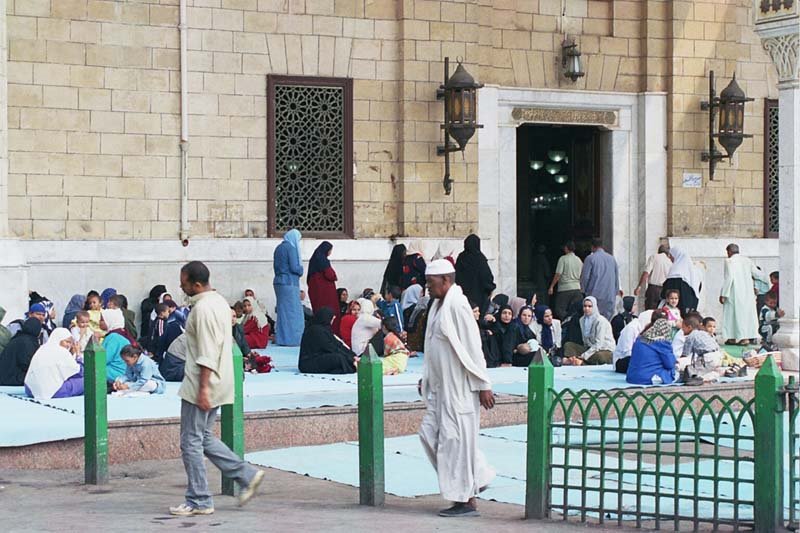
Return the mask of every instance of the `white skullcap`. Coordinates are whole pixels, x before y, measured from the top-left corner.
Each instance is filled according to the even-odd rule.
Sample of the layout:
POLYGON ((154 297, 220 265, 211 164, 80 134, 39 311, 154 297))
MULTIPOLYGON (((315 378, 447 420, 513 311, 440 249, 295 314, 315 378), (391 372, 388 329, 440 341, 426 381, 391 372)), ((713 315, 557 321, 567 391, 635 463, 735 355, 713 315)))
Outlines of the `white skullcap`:
POLYGON ((431 262, 427 265, 425 275, 440 275, 451 274, 455 273, 454 267, 450 261, 443 259, 439 259, 431 262))

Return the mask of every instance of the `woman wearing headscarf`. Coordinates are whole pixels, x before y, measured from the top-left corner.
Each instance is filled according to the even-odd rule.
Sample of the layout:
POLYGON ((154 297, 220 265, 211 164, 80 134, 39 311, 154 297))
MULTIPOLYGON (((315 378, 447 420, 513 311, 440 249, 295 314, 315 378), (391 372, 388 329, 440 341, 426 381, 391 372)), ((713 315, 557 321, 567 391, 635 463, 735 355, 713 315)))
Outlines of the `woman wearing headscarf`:
POLYGON ((166 352, 172 343, 181 335, 185 332, 186 322, 188 311, 184 308, 174 307, 164 325, 164 333, 158 339, 157 346, 155 352, 155 361, 162 361, 166 352))
POLYGON ((448 261, 455 267, 455 260, 453 256, 454 250, 451 244, 444 243, 440 243, 435 253, 431 259, 433 261, 441 259, 444 259, 448 261))
POLYGON ((408 246, 406 254, 403 260, 403 266, 400 287, 403 291, 414 284, 418 284, 424 286, 426 282, 425 277, 426 263, 422 253, 422 243, 419 241, 412 241, 408 246))
POLYGON ((254 299, 250 297, 246 297, 242 300, 244 313, 242 324, 245 339, 250 349, 246 353, 250 353, 250 350, 267 348, 270 331, 267 317, 254 299))
POLYGON ((669 337, 672 328, 667 320, 661 318, 656 320, 646 329, 642 333, 634 343, 626 378, 627 382, 632 384, 643 385, 672 384, 675 379, 675 370, 677 363, 669 337))
POLYGON ((534 313, 536 320, 532 322, 531 326, 541 347, 547 352, 555 348, 561 348, 562 340, 561 322, 555 318, 552 311, 547 305, 537 305, 534 309, 534 313))
POLYGON ((309 262, 307 282, 308 286, 308 293, 314 313, 326 306, 334 313, 333 333, 338 334, 341 315, 338 295, 336 285, 338 278, 329 260, 333 246, 329 241, 323 241, 315 250, 309 262))
POLYGON ((464 251, 459 254, 455 264, 456 276, 455 281, 462 289, 466 297, 480 306, 482 313, 487 313, 489 304, 489 297, 496 287, 492 273, 487 259, 480 249, 480 239, 476 234, 471 234, 464 240, 464 251))
POLYGON ((105 288, 100 295, 103 308, 107 308, 110 299, 117 294, 116 289, 112 288, 105 288))
POLYGON ((586 364, 590 365, 611 364, 613 357, 612 353, 616 347, 610 323, 599 311, 596 298, 590 296, 583 299, 583 316, 579 319, 582 342, 578 344, 574 342, 565 342, 564 347, 564 364, 578 366, 586 364))
POLYGON ((346 313, 342 317, 340 323, 340 337, 348 347, 352 347, 352 330, 360 312, 361 308, 361 304, 359 300, 354 300, 349 303, 346 313))
POLYGON ((626 374, 629 366, 633 345, 645 327, 652 323, 658 318, 664 318, 665 315, 661 311, 647 310, 637 317, 635 317, 622 329, 614 351, 612 363, 617 373, 626 374))
POLYGON ((315 314, 310 325, 303 333, 300 348, 298 365, 300 372, 307 373, 332 374, 347 374, 356 372, 355 359, 355 354, 338 338, 332 333, 331 326, 336 315, 329 307, 322 307, 315 314))
POLYGON ((377 354, 383 353, 383 341, 382 336, 377 334, 381 331, 381 320, 374 315, 375 309, 374 305, 370 299, 358 299, 360 306, 360 313, 353 326, 351 334, 351 346, 354 353, 359 356, 367 350, 367 346, 372 342, 377 354))
POLYGON ((402 323, 407 326, 413 312, 423 293, 423 288, 419 285, 414 284, 403 292, 401 298, 400 305, 403 316, 402 323))
POLYGON ((139 339, 147 339, 150 335, 150 331, 151 315, 159 301, 160 297, 168 291, 164 285, 155 285, 150 291, 148 297, 143 300, 140 305, 140 309, 141 313, 140 318, 139 339))
POLYGON ((582 300, 571 302, 568 306, 565 317, 561 324, 562 328, 562 347, 568 342, 572 342, 578 344, 582 344, 582 334, 580 320, 583 315, 583 304, 582 300))
POLYGON ((43 326, 39 319, 32 317, 23 322, 20 330, 13 336, 0 355, 0 386, 20 386, 24 384, 24 380, 34 355, 40 346, 39 337, 43 326))
POLYGON ((33 357, 25 379, 25 391, 28 396, 37 399, 63 398, 84 395, 83 366, 70 351, 74 341, 70 332, 64 328, 56 328, 50 336, 46 344, 39 348, 33 357))
POLYGON ((679 247, 671 247, 670 252, 673 258, 673 262, 670 268, 662 288, 661 296, 665 299, 668 291, 673 290, 677 290, 679 294, 679 298, 678 307, 682 314, 692 310, 696 310, 699 302, 699 296, 702 285, 702 277, 695 266, 689 254, 679 247))
POLYGON ((507 337, 512 356, 512 366, 519 367, 526 367, 530 365, 534 354, 534 350, 538 350, 538 341, 532 344, 531 341, 536 341, 536 336, 531 327, 533 316, 533 309, 529 306, 523 306, 520 310, 510 329, 511 333, 507 337))
POLYGON ((409 350, 419 352, 424 352, 425 337, 427 326, 428 305, 430 301, 430 297, 426 295, 421 295, 415 305, 410 308, 411 312, 408 319, 405 322, 407 337, 405 343, 409 350))
POLYGON ((276 296, 276 310, 277 314, 275 338, 276 344, 284 346, 298 346, 301 340, 305 323, 304 318, 303 306, 300 300, 300 291, 299 280, 303 273, 300 247, 301 233, 295 229, 291 229, 284 235, 283 242, 276 247, 274 254, 274 276, 273 285, 276 296))
POLYGON ((495 315, 495 319, 492 325, 492 332, 498 347, 500 354, 500 360, 493 366, 511 366, 513 359, 513 339, 515 336, 516 325, 514 323, 514 315, 510 306, 506 304, 501 306, 495 315))
POLYGON ((63 319, 62 320, 62 327, 69 329, 73 320, 74 320, 77 312, 83 310, 86 302, 86 297, 81 294, 74 294, 71 298, 66 307, 63 319))
POLYGON ((129 334, 124 328, 124 315, 120 309, 104 309, 101 313, 101 328, 105 330, 106 334, 102 342, 103 347, 106 353, 106 375, 107 381, 112 383, 119 377, 124 375, 127 367, 121 356, 121 351, 124 347, 132 344, 136 346, 135 340, 131 339, 129 334))
POLYGON ((403 264, 406 254, 406 246, 402 244, 398 244, 393 247, 390 258, 385 270, 380 290, 380 294, 384 294, 389 287, 394 286, 401 286, 401 281, 403 273, 403 264))
POLYGON ((618 341, 621 333, 625 326, 631 322, 637 316, 634 314, 635 298, 632 296, 626 296, 622 298, 623 311, 615 315, 611 320, 612 330, 615 341, 618 341))
POLYGON ((337 288, 337 297, 339 305, 340 316, 344 316, 347 312, 349 308, 349 294, 347 288, 337 288))

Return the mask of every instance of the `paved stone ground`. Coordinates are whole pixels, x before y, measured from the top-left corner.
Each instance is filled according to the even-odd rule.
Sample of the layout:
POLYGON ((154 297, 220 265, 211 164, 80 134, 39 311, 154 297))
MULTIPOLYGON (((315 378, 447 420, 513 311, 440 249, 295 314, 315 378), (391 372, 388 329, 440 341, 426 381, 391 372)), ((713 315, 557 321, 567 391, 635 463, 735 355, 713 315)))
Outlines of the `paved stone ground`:
MULTIPOLYGON (((541 530, 559 533, 617 531, 622 530, 591 525, 523 521, 523 507, 492 502, 480 502, 481 518, 445 519, 436 516, 436 511, 446 505, 439 497, 401 498, 387 495, 386 507, 377 509, 358 506, 358 490, 349 486, 270 469, 258 495, 245 508, 238 508, 233 498, 219 495, 215 499, 216 513, 210 517, 172 518, 167 511, 168 506, 181 503, 185 484, 185 475, 180 460, 165 461, 148 461, 111 467, 111 483, 101 488, 83 485, 83 472, 76 470, 45 471, 41 470, 0 470, 0 527, 4 532, 59 531, 168 531, 188 529, 194 531, 323 531, 340 532, 374 531, 378 528, 390 528, 395 531, 458 531, 482 529, 507 532, 541 530)), ((219 472, 209 464, 211 487, 219 487, 219 472)))

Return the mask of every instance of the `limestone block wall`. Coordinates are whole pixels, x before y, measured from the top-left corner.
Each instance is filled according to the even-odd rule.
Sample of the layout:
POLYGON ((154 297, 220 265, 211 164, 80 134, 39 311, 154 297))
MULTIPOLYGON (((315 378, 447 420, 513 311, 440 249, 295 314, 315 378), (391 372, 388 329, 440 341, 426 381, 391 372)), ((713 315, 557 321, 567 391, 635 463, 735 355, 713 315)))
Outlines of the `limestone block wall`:
POLYGON ((753 29, 752 1, 716 0, 712 2, 673 1, 672 6, 671 87, 669 101, 668 139, 670 143, 668 177, 669 204, 671 208, 669 230, 671 235, 763 237, 763 124, 764 98, 777 98, 777 74, 753 29), (736 153, 731 167, 726 160, 717 165, 714 181, 710 181, 707 163, 701 162, 700 152, 708 147, 708 114, 700 110, 700 101, 708 99, 708 70, 714 70, 717 77, 717 93, 723 90, 735 72, 739 86, 756 101, 746 104, 745 129, 754 138, 745 140, 736 153), (703 188, 695 189, 681 187, 684 172, 703 173, 703 188))
MULTIPOLYGON (((752 29, 750 0, 453 0, 189 0, 189 213, 192 237, 263 237, 267 229, 267 74, 352 77, 354 81, 354 213, 356 237, 419 236, 461 236, 478 228, 477 135, 464 153, 452 154, 453 195, 443 195, 443 159, 436 155, 443 110, 434 95, 443 78, 442 58, 461 58, 478 81, 501 86, 624 92, 668 91, 668 197, 671 234, 760 236, 763 187, 761 174, 763 97, 774 96, 775 74, 752 29), (699 156, 705 144, 706 119, 698 106, 707 89, 707 71, 713 68, 721 78, 719 90, 734 70, 747 94, 759 99, 748 106, 747 131, 754 134, 739 150, 732 169, 720 164, 717 179, 700 189, 682 189, 683 172, 705 172, 699 156), (578 36, 586 76, 573 83, 560 76, 561 42, 565 33, 578 36)), ((28 239, 177 239, 179 212, 179 67, 178 0, 8 0, 8 216, 11 235, 28 239)))

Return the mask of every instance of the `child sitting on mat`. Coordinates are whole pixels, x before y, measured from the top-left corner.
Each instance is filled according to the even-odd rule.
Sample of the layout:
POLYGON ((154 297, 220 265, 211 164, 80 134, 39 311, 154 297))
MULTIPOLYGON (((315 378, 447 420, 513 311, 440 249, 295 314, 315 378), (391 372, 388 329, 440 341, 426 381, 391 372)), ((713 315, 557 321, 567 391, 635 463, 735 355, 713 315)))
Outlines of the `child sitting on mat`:
POLYGON ((93 331, 90 327, 90 315, 88 311, 81 310, 76 312, 74 320, 74 326, 69 330, 75 343, 76 350, 79 356, 82 357, 86 347, 94 335, 93 331))
POLYGON ((113 384, 113 390, 122 393, 118 395, 128 395, 135 392, 154 394, 163 394, 165 390, 165 380, 162 376, 156 363, 144 354, 141 349, 128 344, 121 351, 120 355, 127 367, 124 375, 117 378, 113 384))
POLYGON ((682 355, 678 360, 678 367, 683 373, 683 379, 686 384, 699 385, 705 382, 713 381, 720 377, 720 370, 724 357, 717 342, 708 332, 703 329, 702 316, 695 312, 689 312, 683 320, 681 328, 686 338, 683 346, 682 355))

